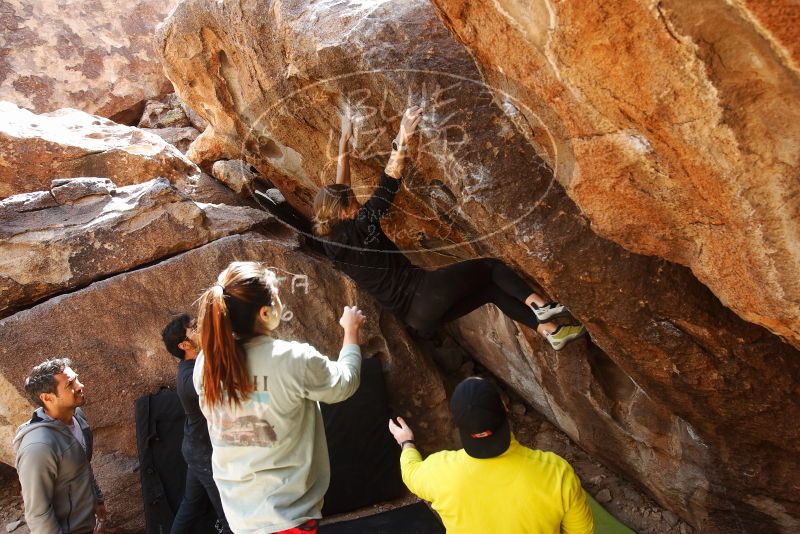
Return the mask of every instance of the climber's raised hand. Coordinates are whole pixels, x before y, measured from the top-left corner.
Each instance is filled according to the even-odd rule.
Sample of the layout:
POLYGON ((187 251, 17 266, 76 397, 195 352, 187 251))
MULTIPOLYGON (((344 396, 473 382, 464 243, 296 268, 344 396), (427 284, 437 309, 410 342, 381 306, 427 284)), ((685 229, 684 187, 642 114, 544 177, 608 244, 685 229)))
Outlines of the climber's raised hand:
POLYGON ((399 131, 395 139, 399 146, 404 147, 415 132, 416 129, 422 118, 423 108, 416 106, 411 106, 405 110, 401 123, 399 131))
POLYGON ((353 120, 352 113, 349 107, 348 107, 343 110, 341 117, 341 132, 340 145, 345 144, 352 138, 353 132, 353 120))
POLYGON ((392 151, 388 162, 385 169, 385 174, 391 178, 400 179, 403 171, 408 142, 415 131, 422 117, 423 109, 418 106, 413 106, 406 109, 402 118, 399 131, 392 143, 392 151))

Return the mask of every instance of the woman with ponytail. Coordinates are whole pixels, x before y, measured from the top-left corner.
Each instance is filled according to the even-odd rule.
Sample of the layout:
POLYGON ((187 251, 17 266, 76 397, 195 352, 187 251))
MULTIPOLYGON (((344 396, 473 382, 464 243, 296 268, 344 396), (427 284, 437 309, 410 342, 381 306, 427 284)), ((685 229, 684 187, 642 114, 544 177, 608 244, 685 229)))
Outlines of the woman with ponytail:
POLYGON ((281 307, 274 273, 257 262, 233 262, 219 275, 216 282, 202 294, 199 304, 199 329, 201 352, 198 357, 193 378, 203 412, 207 419, 213 449, 212 464, 224 511, 232 531, 239 533, 315 532, 330 477, 326 440, 318 401, 333 403, 349 398, 359 386, 361 357, 358 342, 359 329, 366 318, 357 307, 346 307, 339 322, 344 331, 344 338, 338 361, 332 361, 308 344, 283 341, 270 336, 280 323, 281 307))
POLYGON ((407 152, 408 143, 421 119, 423 109, 415 106, 405 110, 399 132, 393 142, 391 155, 374 193, 362 207, 350 188, 349 141, 352 134, 352 120, 346 112, 343 118, 338 160, 336 184, 323 187, 316 196, 314 204, 314 233, 322 241, 325 252, 335 265, 415 330, 426 333, 443 324, 463 316, 483 305, 493 303, 510 318, 534 329, 547 340, 556 351, 587 332, 580 324, 556 325, 551 319, 566 312, 565 306, 556 302, 548 302, 532 290, 524 280, 500 260, 487 258, 464 261, 431 271, 427 271, 412 264, 382 230, 380 220, 388 211, 398 190, 407 152))

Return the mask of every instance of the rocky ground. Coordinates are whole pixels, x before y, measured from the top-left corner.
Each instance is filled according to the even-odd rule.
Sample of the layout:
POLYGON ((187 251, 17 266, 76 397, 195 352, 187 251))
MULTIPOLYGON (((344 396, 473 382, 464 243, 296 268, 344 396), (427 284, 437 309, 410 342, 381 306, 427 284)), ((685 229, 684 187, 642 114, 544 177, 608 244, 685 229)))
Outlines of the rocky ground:
POLYGON ((30 531, 24 523, 24 509, 21 495, 19 482, 14 469, 4 464, 0 463, 0 528, 5 528, 5 531, 17 534, 29 534, 30 531))

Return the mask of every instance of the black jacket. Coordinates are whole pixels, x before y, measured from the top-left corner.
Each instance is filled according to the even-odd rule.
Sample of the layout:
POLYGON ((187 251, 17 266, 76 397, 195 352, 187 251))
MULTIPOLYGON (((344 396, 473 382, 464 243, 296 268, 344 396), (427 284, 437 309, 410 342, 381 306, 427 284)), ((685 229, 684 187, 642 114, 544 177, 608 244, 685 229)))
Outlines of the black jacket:
POLYGON ((196 360, 181 360, 178 366, 176 381, 177 392, 186 417, 182 447, 183 456, 189 464, 206 463, 210 464, 212 449, 206 419, 202 413, 199 404, 199 398, 193 384, 193 373, 196 360))
POLYGON ((401 320, 405 318, 416 290, 424 271, 411 263, 408 259, 386 235, 381 227, 381 219, 388 211, 399 188, 400 181, 382 173, 379 184, 370 198, 359 210, 355 218, 338 222, 332 229, 329 235, 322 238, 324 249, 328 257, 332 259, 336 267, 351 277, 359 286, 367 291, 385 307, 396 313, 401 320))

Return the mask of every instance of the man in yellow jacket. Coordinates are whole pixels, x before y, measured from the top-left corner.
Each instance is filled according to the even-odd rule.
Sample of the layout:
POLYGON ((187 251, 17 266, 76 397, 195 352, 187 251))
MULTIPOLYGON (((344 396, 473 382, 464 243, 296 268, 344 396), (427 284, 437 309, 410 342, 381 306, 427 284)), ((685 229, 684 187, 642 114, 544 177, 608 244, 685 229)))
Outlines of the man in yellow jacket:
POLYGON ((389 430, 403 449, 400 460, 403 480, 414 494, 430 502, 442 519, 449 534, 484 534, 490 532, 538 534, 589 534, 594 532, 593 517, 577 475, 566 461, 554 453, 530 449, 519 444, 511 433, 504 405, 495 387, 488 380, 472 377, 461 382, 453 393, 451 408, 464 448, 457 451, 440 451, 423 460, 415 446, 413 432, 399 416, 397 424, 389 420, 389 430))

